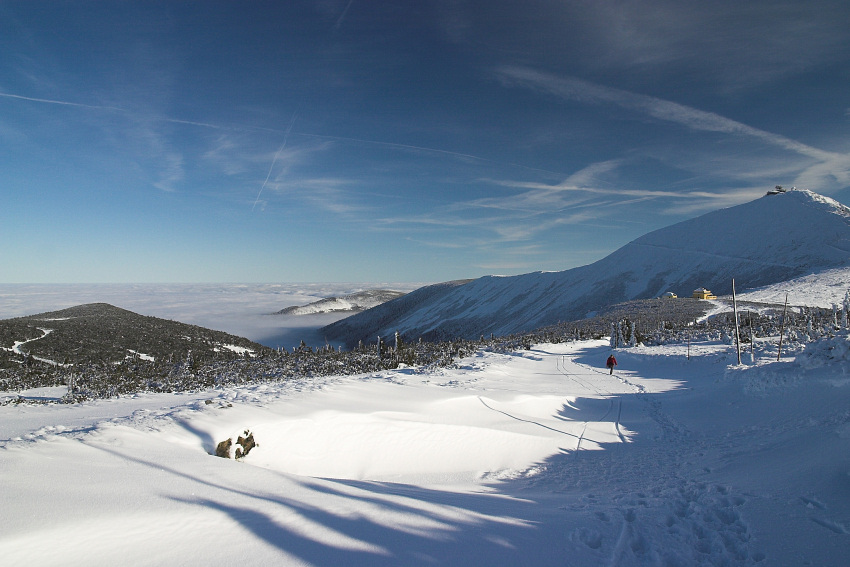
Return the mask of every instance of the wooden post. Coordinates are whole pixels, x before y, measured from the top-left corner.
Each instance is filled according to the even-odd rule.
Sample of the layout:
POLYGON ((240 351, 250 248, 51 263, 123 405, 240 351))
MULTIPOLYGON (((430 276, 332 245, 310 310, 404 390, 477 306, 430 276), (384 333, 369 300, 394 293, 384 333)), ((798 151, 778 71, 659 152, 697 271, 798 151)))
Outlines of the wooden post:
POLYGON ((749 330, 751 346, 751 359, 753 364, 755 364, 755 358, 754 343, 755 339, 752 322, 752 314, 748 309, 748 316, 749 330))
POLYGON ((687 360, 691 359, 690 358, 690 347, 691 337, 691 333, 689 332, 687 336, 687 360))
POLYGON ((737 354, 737 362, 739 366, 741 363, 740 334, 736 299, 735 286, 734 277, 732 281, 733 309, 735 321, 735 338, 737 354))
POLYGON ((779 344, 778 346, 777 361, 780 361, 782 343, 787 309, 788 299, 788 294, 786 293, 784 309, 783 310, 783 315, 780 330, 779 344))

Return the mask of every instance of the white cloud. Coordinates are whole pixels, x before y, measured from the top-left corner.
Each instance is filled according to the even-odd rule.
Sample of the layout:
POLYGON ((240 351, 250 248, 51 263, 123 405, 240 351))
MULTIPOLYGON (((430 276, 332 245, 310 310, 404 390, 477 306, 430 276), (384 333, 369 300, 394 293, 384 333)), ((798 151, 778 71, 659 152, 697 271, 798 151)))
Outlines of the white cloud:
POLYGON ((694 130, 744 135, 760 139, 767 143, 818 159, 827 159, 836 155, 801 143, 782 136, 761 130, 711 112, 707 112, 666 100, 600 85, 572 77, 559 77, 523 67, 503 67, 496 72, 503 80, 506 85, 518 85, 548 93, 562 98, 589 104, 609 103, 625 108, 639 111, 660 120, 676 123, 694 130))
MULTIPOLYGON (((560 44, 566 43, 575 51, 579 41, 582 48, 577 64, 592 72, 603 70, 609 74, 637 72, 655 77, 681 75, 696 70, 707 88, 728 92, 746 89, 823 67, 841 60, 847 52, 848 38, 846 31, 847 3, 840 0, 820 0, 804 3, 793 0, 751 0, 747 2, 708 2, 673 0, 653 0, 637 2, 599 0, 592 2, 553 3, 553 26, 558 23, 567 37, 560 44), (569 36, 577 38, 570 44, 569 36)), ((559 43, 547 43, 548 34, 540 34, 550 52, 559 53, 559 43)))
POLYGON ((817 190, 829 189, 837 184, 846 185, 850 183, 850 155, 827 151, 802 143, 784 136, 756 128, 711 112, 704 111, 670 101, 600 85, 572 77, 559 77, 523 67, 503 67, 497 70, 497 75, 506 86, 519 86, 585 104, 610 104, 636 111, 660 120, 677 124, 696 131, 723 133, 738 137, 746 137, 756 139, 764 143, 814 160, 814 164, 806 166, 798 175, 795 181, 798 185, 817 190))
POLYGON ((353 202, 352 193, 346 189, 355 184, 355 181, 341 178, 323 177, 312 178, 299 177, 268 184, 269 189, 281 194, 285 193, 291 198, 307 204, 316 209, 341 215, 360 213, 368 209, 353 202))
POLYGON ((154 184, 154 186, 164 191, 171 192, 176 189, 176 185, 184 179, 183 162, 183 158, 179 153, 173 152, 169 152, 162 156, 165 165, 161 170, 161 179, 154 184))

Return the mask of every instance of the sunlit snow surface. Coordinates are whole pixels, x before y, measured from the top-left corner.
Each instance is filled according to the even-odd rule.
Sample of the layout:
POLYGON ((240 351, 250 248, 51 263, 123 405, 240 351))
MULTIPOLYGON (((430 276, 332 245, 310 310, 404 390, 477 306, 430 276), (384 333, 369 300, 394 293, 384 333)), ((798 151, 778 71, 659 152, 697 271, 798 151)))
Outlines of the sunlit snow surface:
POLYGON ((741 300, 780 304, 785 303, 786 295, 790 305, 800 305, 814 307, 830 308, 834 305, 841 305, 847 292, 850 288, 850 268, 837 268, 813 273, 784 282, 744 292, 740 296, 741 300))
POLYGON ((305 379, 192 394, 146 395, 72 405, 0 406, 0 508, 0 557, 10 565, 407 565, 845 565, 850 552, 850 386, 846 377, 848 348, 825 347, 804 352, 806 362, 758 360, 758 366, 730 367, 732 352, 726 344, 699 344, 617 350, 619 366, 612 377, 601 367, 609 351, 605 341, 540 346, 513 354, 480 354, 461 361, 458 367, 425 373, 409 369, 345 378, 305 379), (211 456, 217 442, 251 431, 259 445, 242 462, 211 456))

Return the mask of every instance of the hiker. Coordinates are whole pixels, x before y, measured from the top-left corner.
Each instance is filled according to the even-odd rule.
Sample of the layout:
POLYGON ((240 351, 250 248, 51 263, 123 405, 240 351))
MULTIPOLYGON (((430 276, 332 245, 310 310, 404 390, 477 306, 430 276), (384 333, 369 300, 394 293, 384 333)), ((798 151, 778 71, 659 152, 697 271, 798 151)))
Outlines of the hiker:
POLYGON ((609 370, 609 374, 613 374, 613 370, 617 363, 616 359, 612 353, 608 358, 606 362, 606 366, 607 366, 609 370))

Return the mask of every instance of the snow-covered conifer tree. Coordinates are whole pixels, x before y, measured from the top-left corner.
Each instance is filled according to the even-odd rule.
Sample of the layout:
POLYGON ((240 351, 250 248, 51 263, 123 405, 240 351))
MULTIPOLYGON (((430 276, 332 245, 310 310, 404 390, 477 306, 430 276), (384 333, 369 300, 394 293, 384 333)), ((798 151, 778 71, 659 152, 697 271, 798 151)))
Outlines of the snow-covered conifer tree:
POLYGON ((845 292, 845 296, 843 301, 842 328, 847 331, 850 326, 850 288, 845 292))

